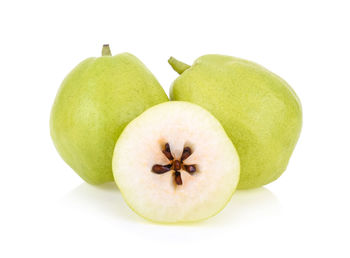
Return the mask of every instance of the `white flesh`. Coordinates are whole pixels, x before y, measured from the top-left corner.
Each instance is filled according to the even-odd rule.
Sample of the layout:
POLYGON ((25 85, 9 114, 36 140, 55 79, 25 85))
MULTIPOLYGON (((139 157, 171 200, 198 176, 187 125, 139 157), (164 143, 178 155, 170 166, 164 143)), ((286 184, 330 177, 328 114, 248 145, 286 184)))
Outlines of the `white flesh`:
POLYGON ((185 102, 171 101, 152 107, 131 122, 124 130, 117 143, 114 151, 113 164, 114 177, 128 205, 138 214, 153 221, 162 222, 185 222, 196 221, 211 217, 223 209, 233 194, 239 180, 239 160, 236 150, 219 122, 206 110, 196 105, 185 102), (161 174, 156 174, 151 171, 153 164, 167 165, 169 161, 162 152, 166 143, 169 143, 172 154, 175 158, 180 159, 184 147, 189 146, 192 150, 192 155, 183 162, 187 164, 196 164, 197 171, 193 175, 181 170, 183 185, 175 185, 172 171, 161 174))

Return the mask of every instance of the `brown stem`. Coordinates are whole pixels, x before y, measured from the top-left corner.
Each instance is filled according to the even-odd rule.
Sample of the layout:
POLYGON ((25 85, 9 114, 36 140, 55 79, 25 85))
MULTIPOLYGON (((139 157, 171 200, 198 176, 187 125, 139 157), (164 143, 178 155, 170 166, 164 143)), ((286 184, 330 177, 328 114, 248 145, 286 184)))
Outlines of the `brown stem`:
POLYGON ((110 44, 104 44, 102 50, 102 56, 111 56, 111 51, 109 45, 110 44))

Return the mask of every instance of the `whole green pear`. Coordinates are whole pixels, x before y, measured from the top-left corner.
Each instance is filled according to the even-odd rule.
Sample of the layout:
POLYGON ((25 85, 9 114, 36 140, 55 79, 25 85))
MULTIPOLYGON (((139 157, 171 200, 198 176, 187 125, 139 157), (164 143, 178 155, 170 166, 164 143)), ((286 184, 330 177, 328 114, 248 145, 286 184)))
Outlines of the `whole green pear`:
POLYGON ((169 58, 169 63, 180 75, 174 82, 170 90, 170 96, 172 100, 179 100, 193 102, 209 110, 221 123, 237 149, 241 163, 241 173, 238 188, 243 189, 258 187, 269 183, 277 179, 285 170, 300 134, 302 123, 302 110, 300 101, 293 89, 281 78, 258 64, 238 58, 221 55, 206 55, 197 59, 191 67, 173 58, 169 58))
POLYGON ((102 57, 86 59, 75 67, 62 82, 52 108, 50 120, 50 133, 56 148, 66 163, 81 177, 87 182, 93 184, 98 184, 113 180, 112 165, 112 159, 115 143, 125 126, 132 120, 150 107, 160 103, 168 101, 168 97, 154 76, 139 59, 128 53, 124 53, 112 56, 108 45, 104 45, 102 52, 102 57))

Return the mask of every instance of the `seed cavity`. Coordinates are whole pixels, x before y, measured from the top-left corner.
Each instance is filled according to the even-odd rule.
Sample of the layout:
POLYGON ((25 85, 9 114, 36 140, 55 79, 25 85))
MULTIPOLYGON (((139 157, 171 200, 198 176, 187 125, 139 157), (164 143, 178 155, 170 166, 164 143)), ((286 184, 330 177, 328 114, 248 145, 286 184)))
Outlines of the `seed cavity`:
POLYGON ((166 156, 170 163, 166 165, 164 165, 156 164, 152 166, 152 172, 156 173, 157 174, 161 174, 165 173, 169 171, 173 171, 174 179, 176 185, 181 185, 183 184, 180 171, 183 170, 187 172, 192 175, 196 170, 196 165, 192 164, 184 164, 183 161, 187 159, 192 153, 191 148, 189 147, 184 147, 180 160, 174 160, 174 158, 172 154, 171 153, 170 144, 166 143, 163 150, 162 149, 162 153, 166 156))

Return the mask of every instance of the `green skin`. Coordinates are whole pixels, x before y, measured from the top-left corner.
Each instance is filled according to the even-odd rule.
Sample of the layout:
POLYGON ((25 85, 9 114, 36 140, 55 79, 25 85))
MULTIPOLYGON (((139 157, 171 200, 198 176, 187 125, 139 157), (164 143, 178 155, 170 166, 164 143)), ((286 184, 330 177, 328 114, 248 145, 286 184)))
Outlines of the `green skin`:
POLYGON ((112 172, 112 159, 115 143, 124 128, 129 122, 151 106, 168 101, 168 97, 161 86, 153 75, 138 58, 128 53, 111 56, 109 46, 105 45, 102 51, 103 56, 98 58, 88 58, 72 70, 64 80, 58 92, 51 111, 50 126, 51 135, 56 148, 67 164, 81 176, 87 183, 98 184, 114 180, 112 172))
POLYGON ((290 86, 281 78, 259 65, 249 61, 228 56, 218 55, 206 55, 197 59, 191 67, 173 58, 169 58, 169 63, 180 75, 174 82, 170 90, 170 96, 171 100, 187 101, 198 104, 210 111, 220 121, 239 153, 241 164, 241 173, 238 188, 243 189, 255 188, 269 183, 277 179, 285 170, 291 155, 299 137, 302 125, 302 110, 300 100, 290 86))

